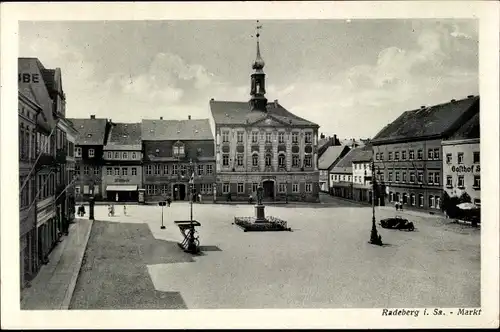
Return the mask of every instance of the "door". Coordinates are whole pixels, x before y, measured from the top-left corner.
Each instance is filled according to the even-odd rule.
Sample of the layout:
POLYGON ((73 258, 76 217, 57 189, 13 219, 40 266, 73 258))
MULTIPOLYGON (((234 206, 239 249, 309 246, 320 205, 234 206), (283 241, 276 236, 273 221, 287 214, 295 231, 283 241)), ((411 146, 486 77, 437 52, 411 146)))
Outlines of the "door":
POLYGON ((263 198, 269 198, 274 199, 274 182, 269 180, 263 182, 263 198))
POLYGON ((186 188, 185 184, 174 184, 174 200, 185 200, 186 196, 186 188))

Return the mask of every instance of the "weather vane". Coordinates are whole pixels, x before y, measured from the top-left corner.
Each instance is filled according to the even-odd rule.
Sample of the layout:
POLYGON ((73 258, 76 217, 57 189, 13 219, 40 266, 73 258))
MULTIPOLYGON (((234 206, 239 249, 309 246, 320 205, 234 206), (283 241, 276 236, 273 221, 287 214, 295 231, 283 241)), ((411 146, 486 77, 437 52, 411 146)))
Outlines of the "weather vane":
POLYGON ((257 20, 256 33, 256 37, 259 38, 260 36, 260 30, 262 29, 262 25, 259 22, 259 20, 257 20))

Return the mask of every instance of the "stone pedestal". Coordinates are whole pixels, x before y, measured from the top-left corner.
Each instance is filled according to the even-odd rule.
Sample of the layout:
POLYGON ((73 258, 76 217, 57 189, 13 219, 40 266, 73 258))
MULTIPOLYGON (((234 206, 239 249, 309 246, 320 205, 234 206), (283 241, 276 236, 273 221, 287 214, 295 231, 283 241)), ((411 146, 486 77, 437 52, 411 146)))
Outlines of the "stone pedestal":
POLYGON ((264 211, 265 206, 263 205, 256 205, 255 208, 255 222, 267 222, 266 218, 265 217, 265 209, 264 211))

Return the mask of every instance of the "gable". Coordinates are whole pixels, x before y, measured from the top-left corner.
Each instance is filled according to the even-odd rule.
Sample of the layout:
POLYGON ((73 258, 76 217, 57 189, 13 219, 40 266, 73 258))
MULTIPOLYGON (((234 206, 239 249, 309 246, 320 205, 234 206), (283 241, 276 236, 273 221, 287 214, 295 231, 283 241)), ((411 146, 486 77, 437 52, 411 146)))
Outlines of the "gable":
POLYGON ((275 118, 271 115, 268 115, 267 117, 258 120, 253 123, 249 123, 249 125, 257 127, 276 127, 289 126, 289 124, 283 122, 275 118))

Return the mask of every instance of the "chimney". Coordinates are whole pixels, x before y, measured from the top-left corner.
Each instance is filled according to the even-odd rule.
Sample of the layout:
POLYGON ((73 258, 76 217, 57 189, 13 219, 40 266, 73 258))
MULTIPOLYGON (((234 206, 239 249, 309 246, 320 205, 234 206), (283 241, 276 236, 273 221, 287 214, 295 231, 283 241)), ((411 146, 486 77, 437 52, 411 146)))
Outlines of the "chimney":
POLYGON ((419 108, 424 109, 426 108, 426 106, 422 106, 419 108))
POLYGON ((469 98, 469 99, 474 97, 474 95, 468 95, 467 98, 469 98))
POLYGON ((451 101, 452 103, 456 101, 455 99, 451 99, 451 101))
POLYGON ((191 120, 191 115, 188 115, 188 120, 191 120))
POLYGON ((278 100, 276 100, 278 99, 274 100, 274 107, 277 108, 278 108, 278 100))
POLYGON ((161 115, 160 120, 163 120, 163 117, 161 115))
POLYGON ((333 136, 333 145, 334 145, 338 144, 336 143, 337 141, 337 137, 335 133, 333 136))
POLYGON ((210 101, 214 101, 214 98, 211 98, 210 101))
POLYGON ((95 119, 95 115, 90 115, 90 119, 95 119))

